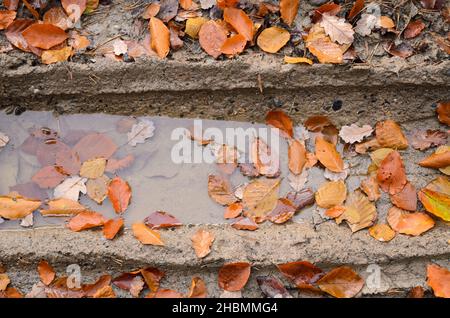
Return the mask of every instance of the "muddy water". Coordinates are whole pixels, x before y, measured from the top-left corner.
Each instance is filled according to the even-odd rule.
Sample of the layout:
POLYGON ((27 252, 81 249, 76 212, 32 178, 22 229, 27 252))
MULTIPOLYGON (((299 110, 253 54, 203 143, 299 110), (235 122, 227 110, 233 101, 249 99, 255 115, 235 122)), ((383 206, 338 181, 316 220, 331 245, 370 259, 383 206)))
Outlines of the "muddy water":
MULTIPOLYGON (((113 158, 121 158, 131 153, 136 158, 131 166, 116 173, 129 183, 132 189, 132 203, 124 214, 126 225, 129 226, 134 222, 142 220, 151 213, 158 210, 166 211, 176 216, 184 223, 221 223, 230 222, 223 218, 224 208, 209 198, 207 190, 208 174, 219 172, 215 163, 174 163, 171 157, 172 148, 180 140, 170 140, 173 130, 181 127, 190 128, 194 125, 192 119, 179 119, 160 117, 142 117, 137 119, 147 119, 153 121, 155 128, 154 136, 135 147, 127 145, 127 133, 118 133, 117 122, 127 117, 101 114, 86 114, 55 116, 49 112, 27 112, 19 116, 7 115, 3 113, 0 116, 0 130, 10 136, 10 142, 0 153, 0 194, 7 194, 14 185, 30 182, 31 178, 41 167, 35 156, 29 155, 20 150, 20 146, 29 135, 30 129, 45 127, 55 130, 62 139, 72 131, 98 132, 110 136, 119 147, 113 158)), ((287 160, 287 143, 280 137, 280 159, 282 181, 280 195, 285 195, 290 189, 286 176, 288 175, 287 160)), ((264 125, 239 122, 202 120, 203 128, 214 127, 224 132, 226 128, 266 127, 264 125)), ((116 217, 108 198, 100 206, 85 195, 81 195, 80 202, 95 211, 101 212, 107 217, 116 217)), ((34 215, 35 227, 63 224, 68 218, 60 217, 43 217, 36 211, 34 215)), ((310 170, 308 185, 314 190, 325 181, 322 169, 314 168, 310 170)), ((233 187, 249 181, 237 170, 230 176, 233 187)), ((297 215, 294 220, 300 222, 310 219, 314 208, 308 208, 297 215)), ((20 228, 18 221, 6 221, 0 225, 0 229, 20 228)), ((52 190, 47 190, 48 197, 52 198, 52 190)), ((192 147, 200 147, 195 142, 191 142, 192 147)))

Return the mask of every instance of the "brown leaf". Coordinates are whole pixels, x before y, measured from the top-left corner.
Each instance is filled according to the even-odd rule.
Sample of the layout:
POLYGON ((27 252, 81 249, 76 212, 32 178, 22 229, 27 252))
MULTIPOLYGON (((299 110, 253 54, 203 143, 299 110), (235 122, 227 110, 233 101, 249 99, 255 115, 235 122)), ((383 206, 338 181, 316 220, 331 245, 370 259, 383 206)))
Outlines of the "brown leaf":
POLYGON ((334 145, 326 141, 321 137, 317 137, 315 141, 315 152, 316 156, 321 163, 328 169, 333 172, 342 172, 344 167, 343 161, 340 155, 337 151, 334 145))
POLYGON ((45 189, 53 188, 57 186, 59 184, 65 179, 65 175, 61 174, 54 166, 48 166, 41 169, 32 177, 32 181, 36 183, 40 188, 45 189))
POLYGON ((47 50, 65 41, 69 36, 60 28, 51 24, 40 24, 36 23, 26 28, 22 33, 23 36, 29 45, 39 48, 47 50))
POLYGON ((381 194, 379 190, 379 186, 376 177, 373 177, 373 176, 368 178, 361 181, 361 186, 360 186, 363 191, 368 197, 369 201, 377 201, 381 196, 381 194))
POLYGON ((335 206, 342 205, 345 200, 347 196, 347 189, 345 183, 341 180, 337 181, 331 181, 327 182, 320 186, 315 195, 315 200, 318 206, 326 209, 331 208, 335 206))
POLYGON ((160 5, 160 9, 158 14, 157 15, 158 18, 167 23, 168 22, 174 18, 177 14, 178 10, 179 2, 178 0, 163 0, 159 1, 160 5))
POLYGON ((45 260, 41 260, 38 265, 38 270, 39 276, 42 282, 43 283, 48 286, 55 279, 56 275, 55 271, 54 270, 50 264, 46 261, 45 260))
POLYGON ((3 6, 5 6, 8 10, 12 10, 16 11, 18 9, 19 1, 21 0, 3 0, 3 6))
POLYGON ((116 295, 112 287, 113 286, 107 285, 100 288, 94 293, 92 297, 95 298, 116 298, 116 295))
POLYGON ((5 29, 13 22, 16 17, 17 13, 16 11, 8 10, 0 10, 0 30, 4 30, 5 29))
POLYGON ((0 293, 6 290, 8 285, 10 284, 10 280, 9 276, 5 273, 0 273, 0 293))
POLYGON ((77 214, 84 211, 88 209, 76 201, 71 200, 66 198, 56 198, 58 199, 53 199, 47 202, 48 209, 40 209, 40 213, 45 216, 57 216, 70 215, 77 214))
POLYGON ((423 287, 419 286, 412 287, 408 294, 408 298, 424 298, 424 295, 425 291, 423 287))
POLYGON ((437 153, 432 154, 421 161, 420 160, 419 165, 423 167, 434 168, 444 168, 448 166, 450 166, 450 150, 447 150, 447 151, 440 153, 435 152, 437 153))
POLYGON ((270 53, 276 53, 283 47, 287 44, 290 39, 290 33, 285 29, 278 27, 275 26, 264 29, 257 38, 257 43, 260 48, 264 51, 270 53))
POLYGON ((313 285, 323 274, 322 270, 311 263, 306 261, 298 261, 282 264, 277 265, 278 269, 284 276, 293 281, 295 285, 299 288, 304 289, 313 289, 313 285))
POLYGON ((367 197, 359 190, 355 190, 354 192, 351 192, 348 196, 345 204, 346 210, 341 216, 336 219, 336 222, 339 224, 342 220, 346 219, 349 226, 353 232, 355 232, 365 228, 371 226, 377 217, 377 213, 375 204, 369 201, 367 197))
POLYGON ((185 26, 185 34, 189 35, 191 38, 196 39, 200 36, 198 36, 199 31, 203 24, 207 22, 209 20, 203 17, 194 17, 196 18, 191 18, 187 19, 185 26))
POLYGON ((190 290, 188 296, 188 298, 206 298, 207 296, 207 289, 206 285, 203 280, 199 277, 193 277, 192 280, 190 290))
POLYGON ((414 54, 414 50, 413 49, 409 44, 405 43, 401 43, 397 45, 393 42, 386 42, 383 46, 386 51, 391 55, 403 58, 407 58, 413 55, 414 54))
POLYGON ((71 22, 62 7, 53 7, 46 11, 43 17, 43 22, 47 24, 51 24, 56 26, 60 28, 65 31, 71 27, 71 22))
POLYGON ((5 31, 5 35, 9 42, 16 47, 23 51, 27 52, 31 52, 31 48, 21 33, 31 25, 35 23, 35 21, 30 19, 17 19, 9 25, 5 31))
POLYGON ((134 278, 142 274, 141 270, 136 270, 131 272, 125 273, 123 273, 117 277, 115 277, 112 281, 113 284, 119 288, 125 290, 129 291, 131 288, 132 283, 134 278))
POLYGON ((343 53, 341 47, 337 44, 332 42, 329 37, 324 37, 313 40, 307 42, 306 46, 313 55, 316 56, 320 63, 327 63, 338 64, 343 63, 343 53))
POLYGON ((222 9, 226 8, 227 7, 235 7, 239 2, 239 0, 217 0, 217 6, 222 9))
POLYGON ((106 173, 107 172, 114 173, 117 171, 127 168, 133 163, 135 158, 132 154, 130 154, 120 159, 116 159, 112 158, 109 159, 105 168, 106 173))
POLYGON ((221 54, 221 49, 223 45, 227 39, 227 34, 225 30, 222 25, 212 20, 210 20, 202 25, 199 32, 199 41, 200 45, 204 51, 213 57, 218 58, 221 54))
POLYGON ((287 199, 290 200, 295 207, 296 208, 296 212, 298 212, 305 207, 314 204, 315 200, 315 196, 313 191, 309 188, 305 188, 298 192, 289 192, 286 196, 287 199))
POLYGON ((81 17, 81 16, 86 9, 87 7, 87 0, 61 0, 61 3, 63 7, 73 24, 75 24, 81 17))
POLYGON ((306 155, 306 149, 304 145, 298 140, 293 140, 290 144, 288 150, 288 161, 289 159, 288 166, 290 171, 294 174, 299 174, 302 172, 307 160, 306 155))
POLYGON ((253 39, 254 29, 252 20, 248 16, 243 10, 235 8, 229 7, 225 7, 223 15, 224 21, 228 23, 240 34, 244 37, 246 41, 252 41, 253 39))
POLYGON ((166 212, 160 211, 156 211, 144 219, 144 223, 149 227, 152 229, 168 228, 173 227, 181 226, 182 224, 176 217, 166 212))
POLYGON ((394 151, 389 154, 386 157, 381 163, 377 174, 377 180, 380 186, 384 192, 389 192, 389 194, 394 195, 398 193, 402 190, 405 185, 407 181, 403 161, 400 155, 397 151, 394 151))
POLYGON ((111 202, 116 213, 123 213, 127 209, 130 202, 131 196, 131 188, 127 182, 120 178, 121 177, 116 176, 109 184, 108 189, 108 196, 111 202))
POLYGON ((73 151, 79 155, 81 162, 92 159, 101 157, 107 159, 108 159, 114 154, 117 149, 116 145, 111 138, 106 135, 99 133, 93 133, 85 136, 73 147, 73 151))
POLYGON ((246 230, 253 231, 258 229, 259 228, 258 224, 254 221, 252 217, 244 217, 242 216, 238 218, 232 224, 231 226, 236 229, 241 230, 246 230))
POLYGON ((226 219, 230 219, 238 217, 242 212, 243 211, 243 207, 241 203, 239 202, 235 202, 226 207, 224 215, 225 220, 226 219))
POLYGON ((450 298, 450 271, 447 269, 434 264, 429 264, 427 267, 427 283, 433 290, 436 297, 450 298))
POLYGON ((141 276, 136 276, 131 280, 130 290, 129 290, 132 297, 138 298, 140 293, 142 290, 145 284, 141 276))
POLYGON ((142 269, 141 268, 140 272, 144 279, 148 287, 152 292, 156 292, 159 288, 161 279, 165 276, 164 272, 154 267, 150 267, 142 269))
POLYGON ((296 211, 295 207, 291 201, 285 198, 279 198, 277 204, 273 210, 267 215, 267 219, 276 224, 281 224, 286 222, 292 218, 296 211))
POLYGON ((358 294, 364 285, 364 279, 360 277, 357 273, 350 268, 346 266, 342 266, 334 269, 329 272, 318 281, 317 282, 320 289, 333 296, 337 298, 349 298, 353 297, 358 294))
POLYGON ((276 109, 278 110, 273 110, 268 112, 265 119, 266 120, 266 124, 274 127, 279 129, 289 137, 292 138, 293 136, 293 124, 292 119, 282 110, 280 110, 276 109))
POLYGON ((81 167, 81 163, 78 154, 70 149, 64 148, 63 148, 55 154, 55 162, 57 166, 61 167, 61 168, 65 173, 66 174, 70 175, 74 175, 78 174, 81 167))
POLYGON ((440 122, 446 124, 446 125, 450 125, 450 102, 439 102, 436 111, 438 115, 438 118, 440 122))
POLYGON ((152 3, 148 5, 144 11, 141 16, 144 19, 151 19, 149 18, 154 17, 159 13, 161 5, 158 3, 152 3))
POLYGON ((320 115, 316 115, 308 118, 304 123, 305 129, 306 127, 309 131, 316 132, 321 132, 325 127, 333 125, 329 118, 326 116, 320 115))
POLYGON ((228 263, 222 266, 219 271, 218 278, 219 283, 219 287, 227 291, 238 291, 242 289, 246 284, 250 276, 251 268, 251 264, 244 262, 237 262, 235 263, 228 263))
POLYGON ((409 22, 409 23, 404 31, 404 38, 406 39, 410 39, 415 37, 419 35, 423 30, 426 27, 422 20, 419 19, 414 21, 409 22))
POLYGON ((256 218, 257 222, 264 219, 266 215, 274 209, 277 203, 280 184, 280 179, 257 179, 248 184, 245 188, 244 191, 242 202, 248 214, 245 216, 250 216, 256 218))
POLYGON ((205 230, 201 229, 199 229, 191 238, 193 248, 198 258, 203 258, 207 256, 210 252, 210 248, 215 238, 214 234, 205 230))
POLYGON ((109 275, 102 275, 95 283, 91 284, 86 284, 82 286, 82 289, 86 297, 90 297, 99 298, 100 296, 104 296, 109 293, 108 291, 103 288, 110 286, 111 282, 111 276, 109 275))
POLYGON ((396 194, 390 196, 391 202, 396 206, 401 209, 411 211, 416 211, 417 207, 417 196, 415 187, 409 182, 407 182, 401 191, 396 194))
POLYGON ((351 9, 348 15, 348 20, 352 20, 359 12, 361 12, 364 7, 365 0, 356 0, 351 9))
POLYGON ((341 10, 341 6, 340 5, 333 2, 328 2, 315 9, 312 18, 312 22, 315 23, 319 22, 322 18, 323 13, 326 13, 331 16, 333 15, 337 15, 340 11, 341 10))
POLYGON ((408 146, 408 142, 399 125, 395 121, 389 120, 385 120, 376 124, 376 137, 378 144, 382 147, 397 149, 406 149, 408 146))
POLYGON ((281 282, 276 278, 272 276, 258 276, 257 275, 256 280, 261 290, 266 297, 271 298, 293 298, 281 282))
POLYGON ((115 239, 114 238, 123 226, 124 222, 123 218, 119 217, 119 218, 109 220, 104 223, 103 232, 104 237, 109 240, 115 239))
POLYGON ((446 145, 448 136, 447 132, 442 131, 438 130, 433 130, 427 129, 429 130, 416 130, 412 135, 411 145, 412 145, 414 149, 420 150, 422 151, 434 146, 446 145))
POLYGON ((387 220, 392 229, 402 234, 417 236, 425 232, 434 227, 434 223, 433 219, 426 214, 421 212, 415 212, 413 213, 407 212, 395 207, 393 207, 388 211, 387 220))
POLYGON ((324 28, 325 33, 329 36, 332 42, 336 42, 340 44, 351 44, 354 39, 354 32, 351 24, 345 21, 345 19, 337 17, 326 13, 322 15, 322 19, 319 25, 324 28))
POLYGON ((233 203, 237 201, 237 198, 234 196, 230 182, 225 176, 219 175, 215 175, 211 174, 208 178, 208 193, 211 198, 218 203, 222 205, 228 205, 233 203))
POLYGON ((106 221, 106 220, 102 214, 96 212, 88 211, 84 211, 79 213, 71 219, 70 220, 67 226, 71 230, 76 232, 96 227, 102 226, 106 221))
POLYGON ((166 25, 162 21, 155 17, 151 17, 149 24, 151 39, 151 47, 157 54, 161 58, 165 58, 168 54, 170 50, 170 32, 166 25))
POLYGON ((300 0, 280 0, 280 5, 279 3, 280 8, 280 12, 282 20, 288 25, 290 26, 293 22, 295 19, 297 15, 300 3, 300 0))
POLYGON ((0 292, 0 298, 23 298, 23 295, 15 288, 11 287, 7 287, 5 291, 4 292, 0 292))
POLYGON ((63 151, 70 151, 70 147, 58 140, 50 139, 42 143, 39 143, 36 149, 36 155, 37 159, 42 166, 46 166, 55 165, 56 161, 57 154, 63 151))
POLYGON ((264 175, 271 178, 274 177, 278 177, 280 174, 280 164, 279 155, 265 142, 261 138, 257 137, 258 138, 254 138, 251 144, 251 150, 250 157, 251 161, 254 165, 260 175, 264 175))
POLYGON ((38 200, 32 200, 19 196, 9 197, 11 196, 0 196, 0 217, 7 219, 13 220, 17 219, 21 219, 32 213, 34 211, 38 209, 42 202, 38 200))
POLYGON ((163 246, 164 244, 162 240, 161 241, 160 233, 155 230, 152 230, 149 228, 143 223, 135 223, 132 227, 133 233, 134 235, 142 244, 147 245, 154 245, 163 246))
POLYGON ((220 49, 221 53, 231 56, 237 55, 238 54, 242 52, 245 48, 247 41, 244 36, 240 34, 236 34, 226 39, 220 49))
POLYGON ((369 228, 369 234, 373 237, 379 241, 384 242, 388 242, 394 238, 396 234, 396 232, 392 230, 390 226, 386 224, 377 224, 369 228))
POLYGON ((86 184, 87 195, 93 200, 99 204, 103 204, 101 203, 106 199, 108 192, 108 188, 110 181, 110 179, 105 175, 95 179, 89 179, 86 184))

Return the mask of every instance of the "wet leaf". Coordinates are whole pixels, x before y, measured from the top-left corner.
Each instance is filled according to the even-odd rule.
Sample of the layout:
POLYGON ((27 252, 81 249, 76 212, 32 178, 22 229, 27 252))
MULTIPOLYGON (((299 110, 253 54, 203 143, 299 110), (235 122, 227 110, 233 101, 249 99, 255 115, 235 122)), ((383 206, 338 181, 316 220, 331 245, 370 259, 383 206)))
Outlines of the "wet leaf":
POLYGON ((35 156, 36 154, 37 159, 42 166, 48 166, 55 165, 56 161, 57 154, 64 151, 70 151, 70 147, 58 140, 50 139, 45 141, 38 144, 37 146, 35 156))
POLYGON ((87 194, 90 198, 99 204, 101 204, 106 198, 108 194, 108 188, 110 181, 110 179, 105 175, 95 179, 89 179, 86 184, 87 194))
POLYGON ((130 202, 131 196, 131 188, 127 182, 120 178, 121 177, 116 176, 109 184, 108 189, 108 196, 111 202, 116 213, 123 213, 127 209, 130 202))
POLYGON ((130 154, 120 159, 110 158, 107 162, 105 169, 106 172, 114 173, 117 171, 127 168, 134 162, 135 158, 132 154, 130 154))
POLYGON ((357 190, 348 195, 345 205, 346 211, 339 217, 336 220, 338 224, 343 220, 346 219, 348 224, 352 231, 352 232, 356 232, 367 227, 371 226, 377 217, 377 212, 375 204, 369 201, 367 197, 363 193, 357 190))
POLYGON ((258 276, 257 275, 256 280, 261 290, 266 297, 271 298, 293 298, 281 282, 276 278, 272 276, 258 276))
POLYGON ((123 273, 117 277, 115 277, 112 281, 113 284, 119 288, 128 291, 130 290, 132 282, 135 277, 140 275, 143 272, 140 270, 136 270, 131 272, 125 273, 123 273))
POLYGON ((450 125, 450 102, 440 102, 437 107, 436 109, 438 116, 439 121, 447 125, 450 125))
POLYGON ((16 11, 8 10, 0 10, 0 30, 4 30, 5 29, 13 22, 16 17, 17 13, 16 11))
POLYGON ((424 207, 427 211, 439 217, 445 221, 450 221, 450 182, 447 177, 440 176, 431 182, 424 188, 418 192, 418 196, 424 207))
POLYGON ((109 240, 110 240, 114 239, 118 232, 120 231, 124 224, 124 222, 123 218, 119 217, 119 218, 109 220, 104 223, 103 232, 104 237, 109 240))
POLYGON ((427 267, 427 283, 433 290, 435 296, 437 297, 450 298, 450 271, 447 269, 434 264, 429 264, 427 267))
POLYGON ((353 143, 362 141, 365 137, 367 137, 371 135, 373 131, 372 127, 369 125, 364 125, 360 127, 355 124, 351 124, 350 126, 343 126, 339 132, 339 136, 347 143, 353 144, 353 143))
POLYGON ((103 225, 106 221, 102 214, 96 212, 90 211, 84 211, 79 213, 70 220, 67 225, 69 229, 76 232, 92 228, 98 227, 103 225))
POLYGON ((411 211, 416 211, 417 207, 417 199, 416 190, 414 186, 409 182, 407 182, 401 191, 394 195, 390 195, 391 202, 396 206, 401 209, 411 211))
POLYGON ((7 145, 9 141, 9 137, 5 134, 1 132, 0 133, 0 152, 1 150, 1 149, 7 145))
POLYGON ((280 5, 280 12, 282 20, 288 25, 290 26, 293 22, 295 19, 297 15, 300 3, 300 0, 280 0, 279 7, 280 5))
POLYGON ((385 192, 389 192, 389 194, 394 195, 398 193, 402 190, 405 185, 407 181, 403 161, 400 155, 397 151, 393 151, 382 161, 378 169, 377 180, 381 188, 385 192))
POLYGON ((235 263, 228 263, 222 266, 219 271, 218 278, 219 283, 219 287, 227 291, 238 291, 242 289, 246 284, 250 276, 251 268, 251 264, 244 262, 237 262, 235 263))
POLYGON ((381 196, 378 183, 375 177, 370 177, 361 181, 361 186, 360 186, 363 191, 368 197, 369 201, 377 201, 381 196))
POLYGON ((306 155, 306 149, 304 145, 300 141, 295 139, 289 144, 288 151, 288 161, 289 159, 288 165, 290 172, 296 175, 301 174, 305 165, 307 160, 306 155))
POLYGON ((40 209, 40 213, 45 216, 61 216, 72 215, 77 214, 84 211, 87 211, 87 208, 76 201, 64 198, 59 198, 51 200, 47 202, 48 208, 46 209, 40 209))
POLYGON ((253 181, 246 186, 244 190, 243 198, 242 202, 247 211, 249 216, 255 217, 257 222, 259 219, 264 219, 266 215, 274 209, 277 203, 280 184, 280 179, 258 179, 253 181))
POLYGON ((237 201, 236 197, 234 196, 230 182, 225 176, 221 175, 215 175, 211 174, 208 178, 208 194, 213 200, 222 205, 228 205, 233 203, 237 201))
POLYGON ((258 224, 254 221, 252 217, 244 217, 242 216, 238 218, 232 224, 231 226, 236 229, 241 230, 246 230, 253 231, 258 229, 259 228, 258 224))
POLYGON ((414 54, 414 50, 413 49, 409 44, 405 43, 401 43, 397 45, 393 42, 386 42, 383 47, 386 51, 387 52, 392 55, 395 56, 403 58, 407 58, 413 55, 414 54))
POLYGON ((19 196, 9 197, 11 196, 0 196, 0 217, 12 220, 21 219, 32 213, 34 211, 38 209, 42 202, 38 200, 32 200, 19 196))
POLYGON ((68 149, 64 148, 57 152, 55 157, 56 165, 57 166, 61 167, 65 174, 71 175, 75 175, 78 174, 81 167, 81 163, 78 154, 70 149, 68 149))
POLYGON ((434 168, 445 168, 450 165, 450 147, 445 147, 447 148, 441 148, 446 150, 442 152, 438 151, 437 151, 419 162, 419 165, 423 167, 434 168))
POLYGON ((422 151, 434 146, 446 145, 448 136, 447 132, 442 131, 438 130, 433 130, 427 129, 429 130, 416 130, 412 135, 411 145, 412 145, 414 149, 420 150, 422 151))
POLYGON ((225 7, 223 15, 224 21, 228 23, 240 34, 244 37, 246 41, 252 41, 253 39, 254 28, 252 20, 248 16, 243 10, 235 8, 229 7, 225 7))
POLYGON ((40 279, 42 283, 48 286, 55 279, 56 275, 56 274, 54 270, 50 264, 46 261, 45 260, 41 260, 38 265, 38 271, 40 279))
POLYGON ((245 48, 247 41, 244 36, 240 34, 236 34, 226 39, 220 49, 221 53, 231 56, 237 55, 238 54, 242 52, 245 48))
POLYGON ((419 35, 423 30, 426 27, 422 20, 418 19, 420 20, 417 20, 409 22, 403 34, 405 39, 410 39, 415 37, 419 35))
POLYGON ((295 57, 285 56, 284 58, 284 62, 288 64, 294 64, 305 63, 311 65, 313 64, 313 61, 311 59, 303 57, 295 57))
POLYGON ((224 215, 225 220, 226 219, 230 219, 235 218, 241 215, 243 208, 242 204, 239 202, 235 202, 226 207, 224 215))
POLYGON ((203 258, 207 256, 211 251, 210 249, 213 242, 215 238, 214 234, 205 230, 201 229, 199 229, 191 238, 193 248, 198 258, 203 258))
POLYGON ((293 137, 293 126, 292 119, 282 110, 272 110, 267 113, 265 120, 266 120, 266 124, 274 127, 277 128, 291 138, 293 137))
POLYGON ((163 246, 164 244, 162 240, 161 241, 160 233, 155 230, 152 230, 149 228, 143 223, 135 223, 132 227, 133 233, 134 235, 142 244, 147 245, 152 245, 163 246))
POLYGON ((32 227, 34 223, 33 213, 32 215, 32 213, 21 219, 20 226, 27 228, 28 227, 32 227))
POLYGON ((277 204, 273 210, 267 215, 267 219, 276 224, 281 224, 286 222, 292 218, 296 211, 295 207, 291 201, 285 198, 279 198, 277 204))
POLYGON ((5 31, 5 35, 9 42, 16 47, 23 51, 27 52, 31 52, 31 48, 21 33, 36 21, 29 19, 17 19, 9 25, 5 31))
POLYGON ((40 188, 44 189, 48 189, 53 188, 60 184, 65 178, 65 175, 61 174, 54 166, 48 166, 41 169, 32 177, 32 181, 36 183, 40 188))
POLYGON ((51 24, 56 26, 60 28, 65 31, 71 27, 71 22, 62 7, 53 7, 46 11, 43 17, 43 22, 47 24, 51 24))
POLYGON ((340 155, 337 151, 334 145, 326 141, 321 137, 317 137, 315 143, 315 152, 316 156, 321 163, 328 169, 333 172, 342 172, 343 170, 344 164, 340 155))
POLYGON ((334 269, 329 272, 318 281, 317 284, 321 290, 337 298, 350 298, 356 296, 360 291, 364 285, 364 279, 360 277, 357 273, 350 268, 346 266, 342 266, 334 269))
POLYGON ((251 144, 251 148, 250 159, 254 165, 260 175, 264 175, 268 177, 275 177, 279 176, 280 172, 280 166, 279 157, 277 153, 265 142, 260 138, 254 138, 251 144))
POLYGON ((34 183, 32 182, 27 182, 27 183, 15 185, 15 186, 10 187, 10 192, 15 192, 26 198, 44 201, 48 198, 46 191, 42 189, 34 183))
POLYGON ((78 153, 81 162, 92 159, 100 157, 108 159, 114 154, 117 149, 116 145, 111 138, 106 135, 99 133, 94 133, 84 136, 73 148, 74 152, 78 153))
POLYGON ((308 170, 306 169, 304 169, 302 173, 298 175, 297 175, 290 173, 287 178, 288 178, 289 184, 294 191, 298 192, 302 190, 305 186, 308 180, 308 170))
POLYGON ((306 289, 312 289, 313 287, 312 285, 323 275, 323 271, 311 263, 306 261, 298 261, 282 264, 277 265, 278 269, 284 276, 293 281, 297 288, 306 289))
POLYGON ((140 143, 144 143, 146 139, 151 138, 154 134, 155 127, 153 122, 149 120, 143 119, 134 125, 133 124, 131 131, 127 134, 128 140, 128 145, 133 146, 135 146, 140 143))
POLYGON ((364 7, 365 0, 356 0, 351 9, 348 15, 348 20, 352 20, 359 12, 361 12, 364 7))
POLYGON ((388 242, 394 238, 396 234, 396 232, 392 230, 390 226, 386 224, 377 224, 369 228, 369 234, 377 240, 383 242, 388 242))
POLYGON ((185 27, 185 33, 191 37, 191 38, 196 39, 200 36, 198 36, 201 26, 209 20, 203 17, 195 17, 197 18, 193 18, 187 19, 185 27))
POLYGON ((327 182, 320 186, 315 195, 315 200, 318 206, 326 209, 331 208, 335 206, 342 205, 345 200, 347 196, 347 189, 343 181, 331 181, 327 182))
POLYGON ((260 48, 264 51, 270 53, 276 53, 283 47, 287 44, 290 38, 290 33, 285 29, 278 27, 275 26, 264 29, 257 38, 257 43, 260 48))
POLYGON ((156 211, 144 219, 144 223, 149 227, 152 229, 168 228, 173 227, 181 226, 182 224, 176 217, 166 212, 160 211, 156 211))
POLYGON ((433 219, 426 214, 421 212, 415 212, 413 213, 407 212, 395 207, 393 207, 388 211, 387 220, 392 229, 402 234, 417 236, 425 232, 434 227, 434 223, 433 219))
POLYGON ((199 32, 199 41, 200 45, 204 51, 210 55, 215 58, 219 57, 221 54, 221 49, 223 45, 227 39, 227 34, 225 30, 222 25, 212 20, 210 20, 202 25, 199 32))
POLYGON ((80 170, 80 176, 85 178, 92 179, 96 179, 101 177, 105 171, 106 163, 107 162, 105 158, 98 158, 94 159, 91 159, 84 162, 83 163, 80 170))
POLYGON ((85 183, 86 183, 87 179, 78 176, 74 176, 64 180, 61 184, 56 187, 54 191, 54 198, 64 198, 69 199, 74 201, 78 201, 80 193, 86 194, 87 190, 85 183))
POLYGON ((35 47, 47 50, 65 41, 69 36, 60 28, 51 24, 44 24, 35 23, 26 28, 22 33, 23 36, 29 45, 35 47))
POLYGON ((376 124, 376 138, 380 146, 383 147, 397 149, 406 149, 408 146, 408 142, 399 125, 395 122, 391 120, 385 120, 376 124))
POLYGON ((207 296, 207 289, 206 285, 203 280, 199 277, 193 277, 192 280, 190 290, 188 296, 188 298, 206 298, 207 296))
POLYGON ((150 291, 155 292, 159 289, 160 283, 160 282, 165 275, 166 274, 162 271, 154 267, 148 267, 143 269, 142 270, 141 268, 140 273, 143 277, 150 291))
POLYGON ((350 44, 353 42, 354 38, 353 39, 354 32, 351 24, 346 22, 345 19, 336 17, 336 16, 324 13, 321 20, 320 24, 324 29, 325 33, 329 36, 332 41, 341 44, 350 44))

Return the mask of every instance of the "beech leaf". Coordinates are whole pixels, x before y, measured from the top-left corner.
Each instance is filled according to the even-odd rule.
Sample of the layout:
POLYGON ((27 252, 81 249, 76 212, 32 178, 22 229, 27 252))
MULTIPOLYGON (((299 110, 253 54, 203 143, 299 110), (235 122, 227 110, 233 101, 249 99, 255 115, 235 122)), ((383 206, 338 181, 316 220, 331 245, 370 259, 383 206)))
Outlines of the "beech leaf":
POLYGON ((191 238, 193 248, 198 258, 203 258, 207 256, 211 251, 210 248, 215 238, 214 234, 205 230, 201 229, 199 229, 191 238))
POLYGON ((244 262, 238 262, 236 263, 228 263, 224 265, 220 268, 218 276, 219 286, 221 288, 224 290, 233 292, 241 290, 246 284, 250 276, 251 268, 251 264, 244 262))

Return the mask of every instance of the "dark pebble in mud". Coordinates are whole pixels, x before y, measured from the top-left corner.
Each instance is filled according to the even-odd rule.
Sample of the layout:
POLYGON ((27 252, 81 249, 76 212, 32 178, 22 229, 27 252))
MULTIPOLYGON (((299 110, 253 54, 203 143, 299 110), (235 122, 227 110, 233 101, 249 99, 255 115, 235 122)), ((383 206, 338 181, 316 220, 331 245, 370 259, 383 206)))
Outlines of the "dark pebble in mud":
POLYGON ((341 109, 343 104, 344 103, 340 100, 336 100, 333 102, 332 109, 335 111, 337 111, 341 109))

